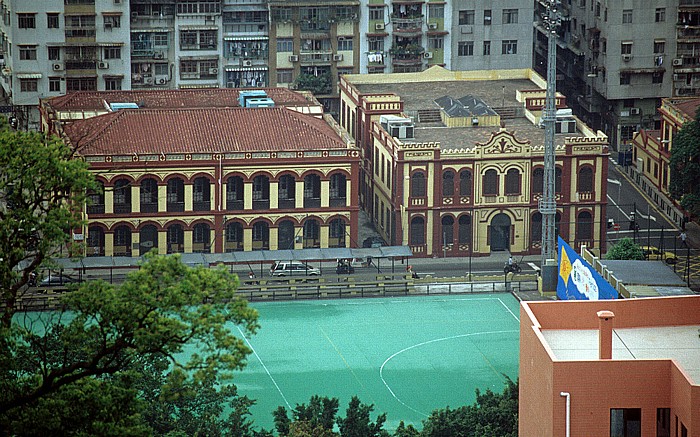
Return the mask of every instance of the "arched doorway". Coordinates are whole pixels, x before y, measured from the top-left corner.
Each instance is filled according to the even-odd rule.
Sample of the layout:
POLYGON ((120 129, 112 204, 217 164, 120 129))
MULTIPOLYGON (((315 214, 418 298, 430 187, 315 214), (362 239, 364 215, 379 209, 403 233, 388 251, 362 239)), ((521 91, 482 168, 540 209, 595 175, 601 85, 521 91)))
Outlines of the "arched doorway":
POLYGON ((491 251, 505 251, 510 249, 510 234, 511 222, 509 216, 503 213, 499 213, 492 219, 490 229, 490 241, 491 251))

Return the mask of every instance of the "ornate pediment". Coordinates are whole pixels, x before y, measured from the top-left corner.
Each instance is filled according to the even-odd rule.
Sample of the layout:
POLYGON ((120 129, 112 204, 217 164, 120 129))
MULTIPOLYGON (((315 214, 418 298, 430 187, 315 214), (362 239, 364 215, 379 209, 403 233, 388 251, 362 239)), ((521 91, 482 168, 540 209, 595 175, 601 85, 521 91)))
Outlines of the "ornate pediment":
POLYGON ((482 148, 482 155, 491 154, 519 154, 525 152, 527 147, 528 149, 531 141, 520 141, 515 137, 514 133, 503 130, 492 134, 490 139, 484 143, 477 143, 478 147, 482 148))

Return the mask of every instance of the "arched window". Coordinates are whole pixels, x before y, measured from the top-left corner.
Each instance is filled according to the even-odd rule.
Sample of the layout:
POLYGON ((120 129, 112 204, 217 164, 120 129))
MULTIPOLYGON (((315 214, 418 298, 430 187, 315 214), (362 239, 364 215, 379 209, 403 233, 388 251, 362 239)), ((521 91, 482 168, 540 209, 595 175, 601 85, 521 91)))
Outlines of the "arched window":
POLYGON ((158 233, 157 228, 153 225, 144 225, 139 232, 139 244, 140 248, 139 252, 141 256, 153 249, 158 247, 158 233))
POLYGON ((463 215, 459 217, 458 224, 458 240, 460 245, 467 244, 471 247, 472 233, 472 221, 470 215, 463 215))
POLYGON ((330 198, 329 202, 331 207, 340 206, 346 206, 346 176, 341 173, 336 173, 331 175, 330 180, 330 188, 329 186, 330 194, 330 198))
POLYGON ((419 171, 413 174, 411 178, 411 197, 426 197, 426 181, 424 173, 419 171))
POLYGON ((253 203, 253 209, 269 209, 270 205, 269 196, 269 178, 264 175, 257 175, 253 180, 253 189, 252 193, 253 203))
POLYGON ((278 207, 284 209, 295 208, 295 179, 292 175, 286 174, 280 177, 278 184, 278 207))
POLYGON ((184 253, 184 231, 182 226, 178 224, 172 224, 167 229, 167 253, 184 253))
POLYGON ((320 177, 315 174, 310 174, 305 176, 304 181, 304 207, 309 208, 316 208, 320 207, 321 203, 321 186, 320 177))
POLYGON ((338 218, 331 221, 329 225, 329 247, 346 247, 346 222, 342 219, 338 218))
POLYGON ((115 180, 113 198, 114 212, 118 214, 129 213, 131 212, 131 183, 126 179, 120 179, 116 181, 115 180))
POLYGON ((193 245, 192 249, 194 253, 207 253, 211 252, 211 230, 209 224, 205 223, 197 223, 193 228, 192 238, 193 240, 193 245))
POLYGON ((454 217, 447 215, 442 217, 441 223, 442 227, 441 232, 441 239, 443 247, 450 247, 454 242, 454 217))
POLYGON ((197 177, 193 182, 193 211, 208 211, 211 209, 210 194, 210 180, 205 177, 197 177))
POLYGON ((505 195, 519 195, 521 191, 521 181, 520 172, 518 169, 512 168, 507 171, 505 178, 505 195))
POLYGON ((542 239, 542 216, 540 212, 535 212, 532 216, 531 221, 530 238, 530 242, 532 246, 535 243, 541 243, 542 239))
POLYGON ((104 231, 101 227, 97 226, 90 226, 88 229, 88 234, 86 244, 87 247, 86 252, 86 256, 104 256, 105 236, 104 231))
POLYGON ((542 194, 544 190, 543 191, 544 183, 544 170, 542 167, 538 167, 533 169, 532 176, 532 190, 533 194, 542 194))
POLYGON ((269 250, 270 247, 269 242, 269 224, 263 221, 259 221, 253 224, 253 250, 269 250))
POLYGON ((442 189, 442 193, 443 197, 450 197, 454 195, 454 173, 451 171, 444 171, 443 174, 442 189))
POLYGON ((293 222, 287 220, 280 222, 278 229, 278 250, 289 250, 294 249, 294 241, 295 231, 293 222))
POLYGON ((233 210, 243 210, 244 206, 244 186, 243 179, 239 176, 232 176, 227 179, 226 186, 226 209, 230 211, 233 210))
POLYGON ((95 181, 98 186, 95 190, 89 190, 87 193, 87 214, 101 214, 105 212, 104 189, 104 184, 99 181, 95 181))
POLYGON ((461 196, 472 196, 472 186, 473 188, 472 179, 472 174, 470 170, 465 170, 460 173, 460 186, 459 188, 461 196))
POLYGON ((315 219, 309 219, 304 222, 303 229, 303 248, 316 248, 320 247, 320 227, 318 221, 315 219))
POLYGON ((146 213, 153 213, 158 211, 158 185, 156 180, 152 178, 144 178, 140 184, 140 211, 146 213))
POLYGON ((131 256, 132 242, 132 234, 131 229, 125 225, 121 225, 116 227, 114 231, 113 242, 114 240, 114 246, 113 250, 114 256, 131 256))
POLYGON ((238 222, 234 222, 232 221, 227 224, 225 232, 226 236, 225 245, 225 252, 243 251, 243 226, 238 222))
POLYGON ((576 239, 580 241, 586 241, 592 239, 592 219, 591 212, 583 211, 578 214, 577 220, 576 231, 576 239))
POLYGON ((168 180, 166 194, 166 207, 168 212, 180 212, 184 211, 184 183, 182 179, 178 177, 173 178, 168 180))
POLYGON ((499 193, 499 177, 497 171, 494 169, 490 169, 485 172, 483 178, 483 194, 486 196, 497 196, 499 193))
POLYGON ((425 244, 425 221, 423 217, 418 216, 412 219, 410 225, 410 231, 409 240, 411 245, 421 245, 425 244))
POLYGON ((555 170, 555 193, 561 193, 562 191, 562 170, 560 167, 556 167, 555 170))
POLYGON ((593 172, 592 167, 586 166, 579 169, 578 177, 577 192, 593 192, 593 172))

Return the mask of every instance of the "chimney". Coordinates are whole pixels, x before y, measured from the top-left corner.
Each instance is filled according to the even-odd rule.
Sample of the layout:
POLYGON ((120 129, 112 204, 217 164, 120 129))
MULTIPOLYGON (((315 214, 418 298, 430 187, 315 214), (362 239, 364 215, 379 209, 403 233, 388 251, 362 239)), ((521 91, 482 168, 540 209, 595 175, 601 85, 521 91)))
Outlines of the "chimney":
POLYGON ((597 312, 597 315, 599 319, 599 360, 608 360, 612 359, 612 342, 613 320, 615 316, 612 311, 605 310, 597 312))

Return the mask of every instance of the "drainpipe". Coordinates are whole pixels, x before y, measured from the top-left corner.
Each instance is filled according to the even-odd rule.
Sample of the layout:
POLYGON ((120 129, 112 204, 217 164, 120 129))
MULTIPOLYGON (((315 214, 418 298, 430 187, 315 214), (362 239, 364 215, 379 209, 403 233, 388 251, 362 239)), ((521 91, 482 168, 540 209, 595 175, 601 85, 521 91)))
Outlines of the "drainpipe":
POLYGON ((566 397, 566 437, 570 437, 570 393, 566 392, 560 392, 560 396, 565 397, 566 397))

